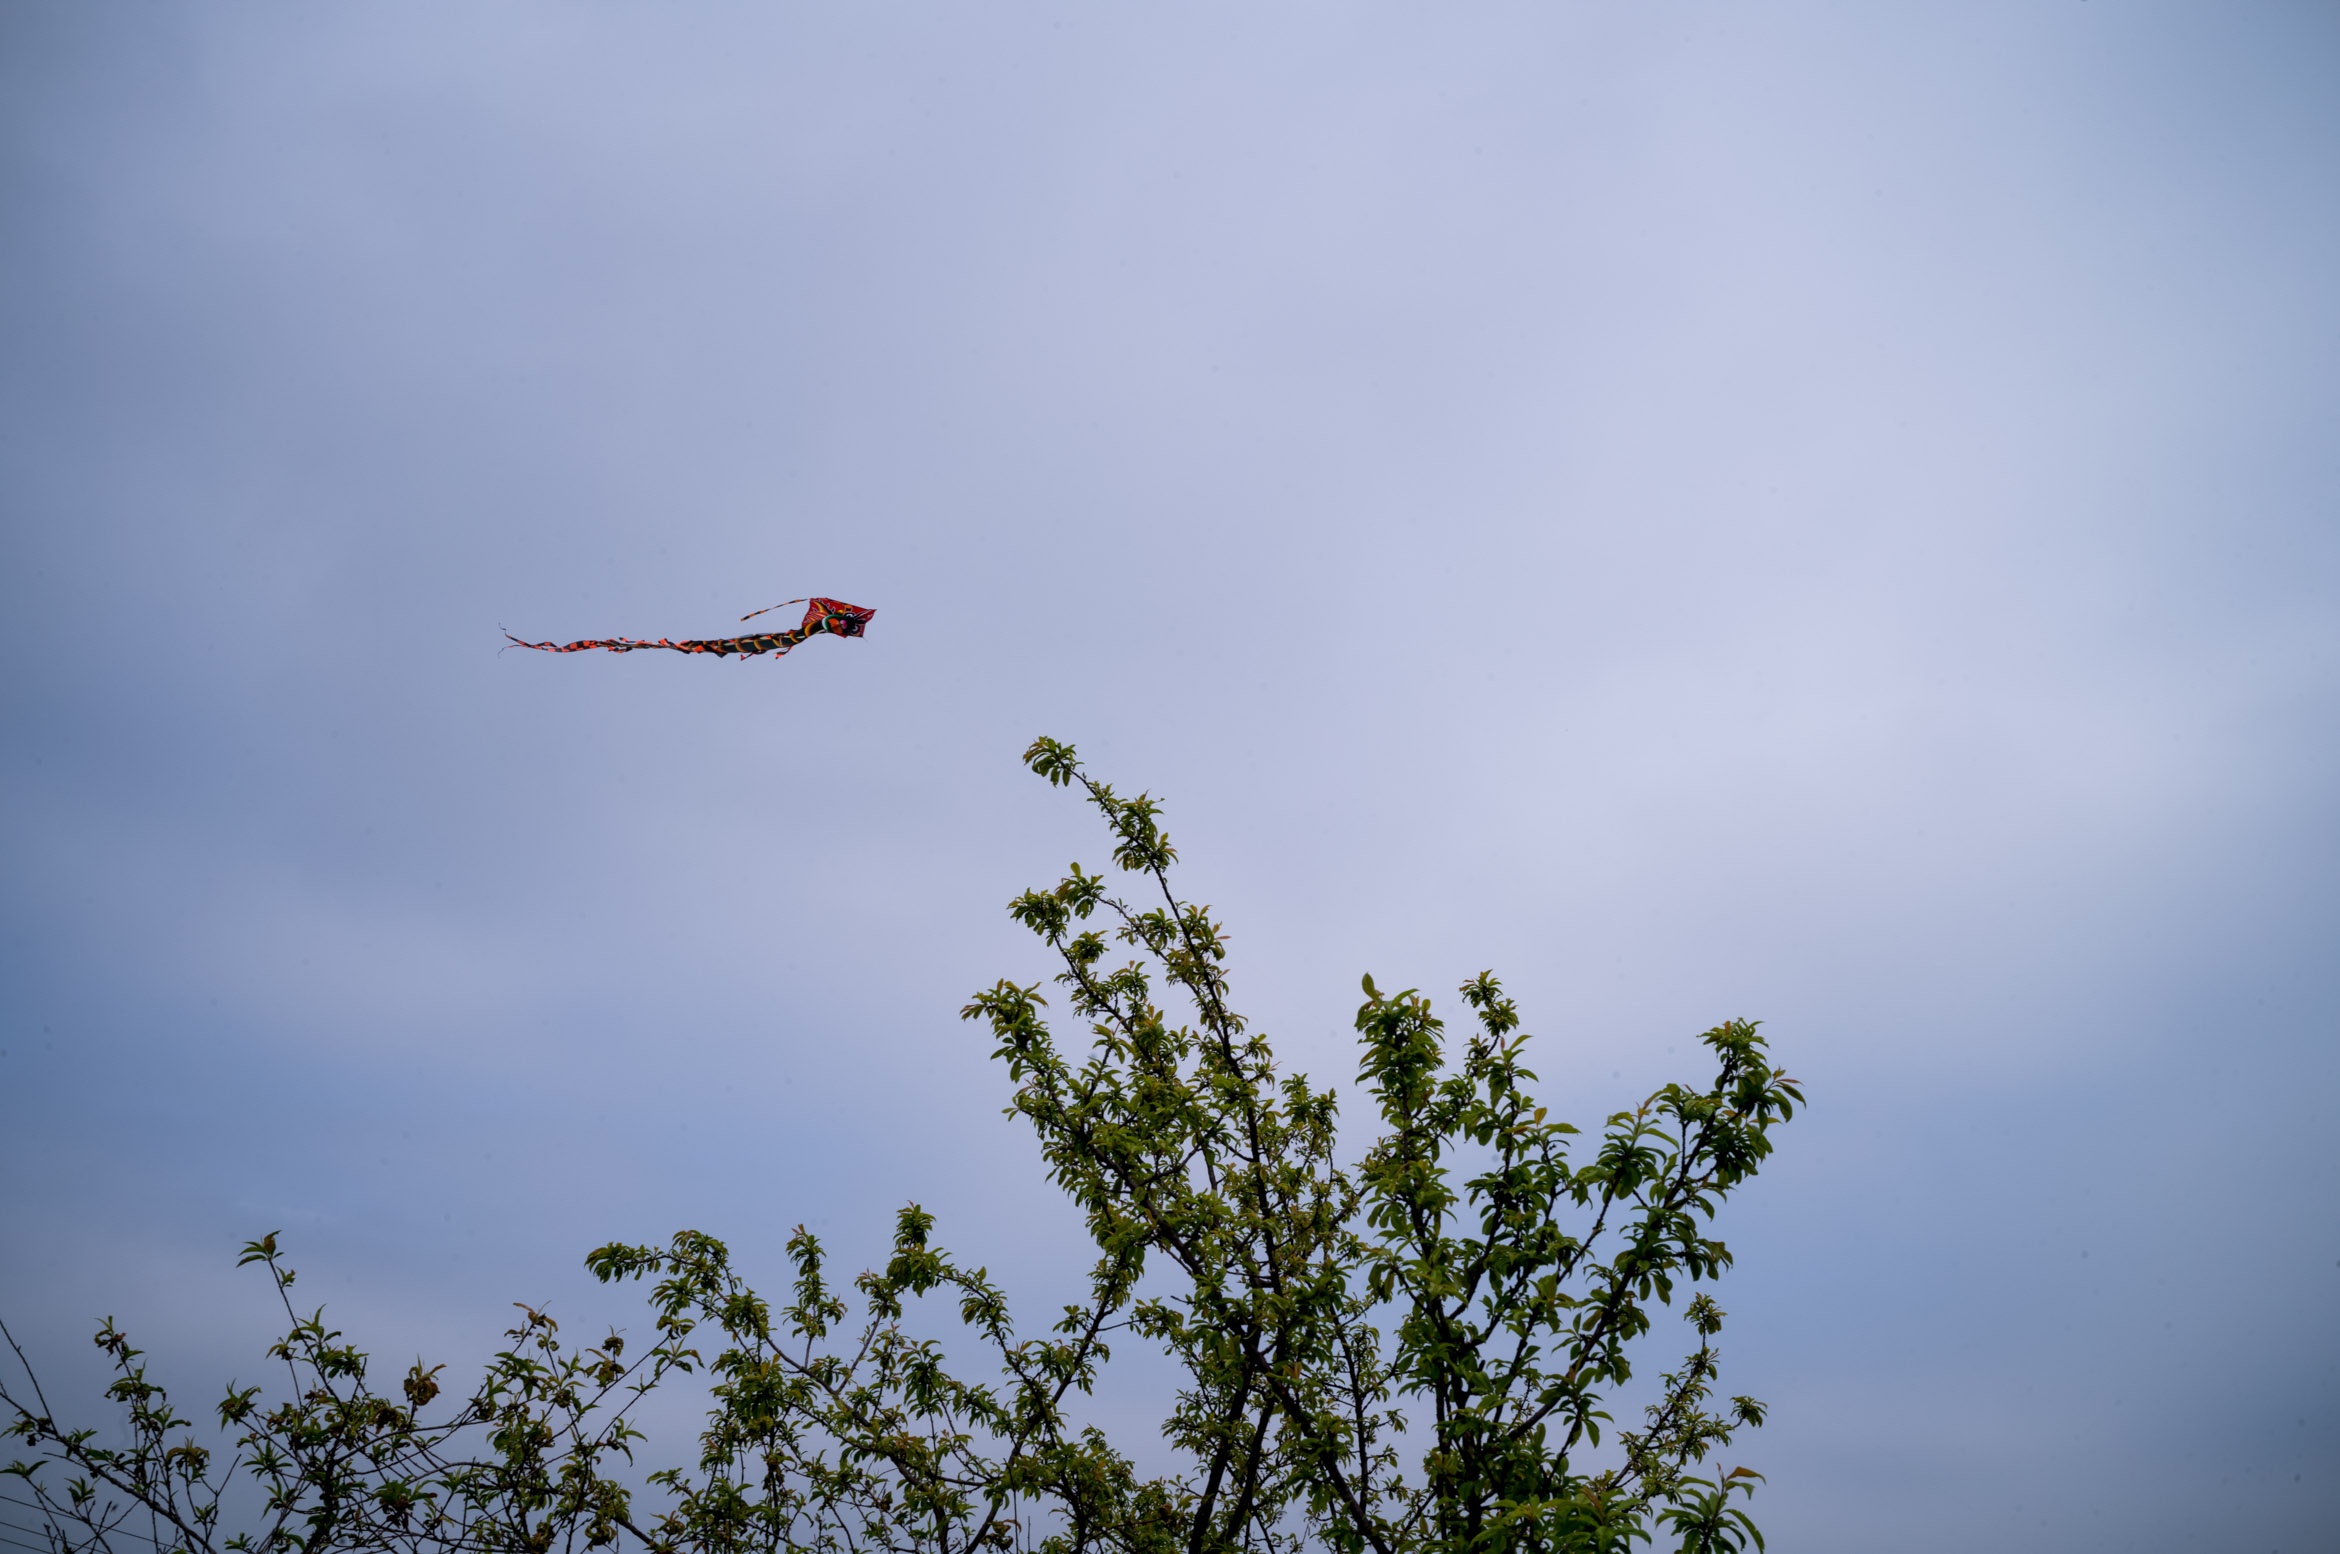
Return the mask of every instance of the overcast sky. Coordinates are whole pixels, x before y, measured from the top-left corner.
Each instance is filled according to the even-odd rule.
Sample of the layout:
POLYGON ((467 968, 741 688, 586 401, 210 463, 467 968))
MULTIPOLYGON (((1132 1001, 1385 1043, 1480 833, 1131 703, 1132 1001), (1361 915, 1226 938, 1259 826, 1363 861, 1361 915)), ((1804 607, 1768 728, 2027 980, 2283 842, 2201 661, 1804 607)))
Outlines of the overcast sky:
POLYGON ((1687 1071, 1700 1029, 1758 1017, 1813 1102, 1726 1216, 1724 1385, 1775 1408, 1731 1456, 1769 1474, 1753 1508, 1779 1551, 2311 1550, 2340 1518, 2340 952, 2340 9, 2313 3, 818 5, 17 2, 0 9, 0 609, 7 862, 0 874, 0 1312, 59 1380, 87 1380, 91 1322, 114 1314, 198 1400, 259 1365, 267 1294, 233 1253, 270 1229, 355 1338, 388 1356, 480 1354, 519 1299, 624 1313, 579 1267, 592 1245, 705 1228, 768 1279, 799 1220, 859 1267, 912 1197, 1037 1316, 1085 1259, 961 1003, 978 987, 1049 970, 1002 903, 1107 848, 1076 806, 1016 765, 1036 733, 1074 741, 1100 776, 1161 794, 1194 891, 1231 924, 1238 992, 1291 1064, 1348 1088, 1358 976, 1438 994, 1491 965, 1520 998, 1552 1106, 1584 1123, 1687 1071), (782 662, 500 652, 502 636, 720 635, 746 610, 815 592, 876 608, 866 640, 816 640, 782 662))

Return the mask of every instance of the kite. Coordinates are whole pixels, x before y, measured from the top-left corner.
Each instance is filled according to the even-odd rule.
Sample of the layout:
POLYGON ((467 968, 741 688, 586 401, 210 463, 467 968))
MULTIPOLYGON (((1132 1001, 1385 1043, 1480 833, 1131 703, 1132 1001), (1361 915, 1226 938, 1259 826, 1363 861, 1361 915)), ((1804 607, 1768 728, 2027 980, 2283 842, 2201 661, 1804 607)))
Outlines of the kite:
POLYGON ((505 633, 513 645, 544 651, 565 653, 597 648, 620 653, 643 649, 659 649, 726 656, 737 653, 744 659, 769 652, 781 657, 812 636, 825 633, 845 637, 862 637, 876 611, 824 597, 791 600, 741 617, 742 622, 790 603, 808 602, 808 609, 798 627, 790 631, 765 633, 724 639, 648 640, 618 638, 581 640, 563 645, 546 642, 528 642, 505 633))

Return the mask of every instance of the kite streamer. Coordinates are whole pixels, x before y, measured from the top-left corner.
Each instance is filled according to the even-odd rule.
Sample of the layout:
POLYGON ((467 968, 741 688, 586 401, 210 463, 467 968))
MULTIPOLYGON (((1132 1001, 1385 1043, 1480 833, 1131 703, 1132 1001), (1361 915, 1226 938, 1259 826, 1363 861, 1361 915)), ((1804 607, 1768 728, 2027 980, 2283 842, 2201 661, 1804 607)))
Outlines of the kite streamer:
MULTIPOLYGON (((809 606, 799 626, 793 630, 719 639, 693 639, 689 640, 591 639, 562 644, 524 641, 505 632, 511 644, 543 651, 565 653, 597 648, 619 653, 643 649, 658 649, 723 656, 738 654, 745 658, 767 653, 782 656, 814 635, 828 634, 851 638, 863 636, 876 611, 823 597, 785 601, 786 605, 805 601, 809 606)), ((784 605, 775 605, 740 618, 743 622, 784 605)))

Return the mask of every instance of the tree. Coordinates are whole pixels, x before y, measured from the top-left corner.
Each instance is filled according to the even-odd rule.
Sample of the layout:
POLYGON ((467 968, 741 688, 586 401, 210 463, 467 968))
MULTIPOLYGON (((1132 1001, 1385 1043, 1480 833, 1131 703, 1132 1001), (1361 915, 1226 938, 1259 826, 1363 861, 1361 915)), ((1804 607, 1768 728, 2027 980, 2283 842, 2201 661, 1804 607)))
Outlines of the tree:
POLYGON ((1152 797, 1123 798, 1084 772, 1070 747, 1042 738, 1025 761, 1053 785, 1078 787, 1106 822, 1133 900, 1077 864, 1054 888, 1023 893, 1009 910, 1051 948, 1080 1047, 1059 1041, 1040 986, 1000 981, 962 1011, 988 1029, 1055 1182, 1080 1206, 1097 1253, 1086 1291, 1041 1337, 1017 1329, 998 1285, 933 1245, 931 1216, 906 1206, 886 1265, 837 1286, 815 1236, 795 1231, 793 1288, 775 1303, 741 1281, 720 1240, 688 1230, 663 1247, 604 1245, 586 1260, 601 1281, 649 1280, 655 1336, 636 1354, 617 1331, 595 1346, 567 1344, 552 1316, 527 1307, 476 1387, 455 1395, 419 1360, 392 1391, 375 1387, 369 1356, 291 1301, 295 1278, 272 1234, 246 1247, 284 1303, 286 1390, 230 1389, 216 1408, 227 1446, 204 1448, 111 1319, 99 1329, 128 1443, 58 1423, 30 1370, 0 1393, 29 1457, 6 1468, 1 1536, 64 1554, 546 1554, 607 1547, 657 1554, 1023 1550, 1046 1554, 1277 1554, 1315 1545, 1344 1554, 1612 1551, 1664 1536, 1683 1550, 1737 1550, 1762 1538, 1735 1501, 1759 1474, 1693 1472, 1764 1409, 1750 1397, 1714 1404, 1720 1310, 1702 1290, 1732 1259, 1705 1230, 1724 1198, 1758 1169, 1801 1095, 1743 1020, 1704 1033, 1715 1072, 1701 1088, 1670 1083, 1586 1140, 1536 1101, 1517 1012, 1490 973, 1460 988, 1477 1027, 1454 1054, 1427 998, 1362 984, 1359 1076, 1380 1133, 1346 1164, 1336 1150, 1336 1097, 1289 1073, 1232 1007, 1221 927, 1172 887, 1175 856, 1152 797), (1163 1438, 1182 1466, 1156 1476, 1077 1414, 1119 1341, 1159 1345, 1184 1371, 1163 1438), (703 1371, 712 1397, 695 1462, 636 1473, 634 1410, 662 1382, 703 1371), (1631 1427, 1602 1436, 1655 1312, 1680 1296, 1694 1343, 1631 1427), (999 1368, 989 1381, 962 1380, 935 1339, 912 1336, 910 1301, 943 1295, 999 1368))

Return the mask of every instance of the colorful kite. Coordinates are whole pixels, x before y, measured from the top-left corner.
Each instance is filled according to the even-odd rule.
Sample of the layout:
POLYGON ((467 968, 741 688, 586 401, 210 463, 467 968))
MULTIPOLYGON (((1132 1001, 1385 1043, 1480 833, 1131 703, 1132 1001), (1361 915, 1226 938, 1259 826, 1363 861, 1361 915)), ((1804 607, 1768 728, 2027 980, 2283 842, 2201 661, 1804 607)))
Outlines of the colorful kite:
POLYGON ((687 653, 754 656, 769 652, 781 657, 811 636, 824 633, 846 637, 862 637, 875 611, 828 598, 814 597, 789 601, 741 617, 742 622, 786 605, 805 601, 809 607, 799 626, 791 631, 718 639, 669 640, 605 639, 582 640, 563 645, 546 642, 528 642, 505 633, 512 644, 544 651, 565 653, 598 648, 620 653, 641 649, 664 649, 687 653))

